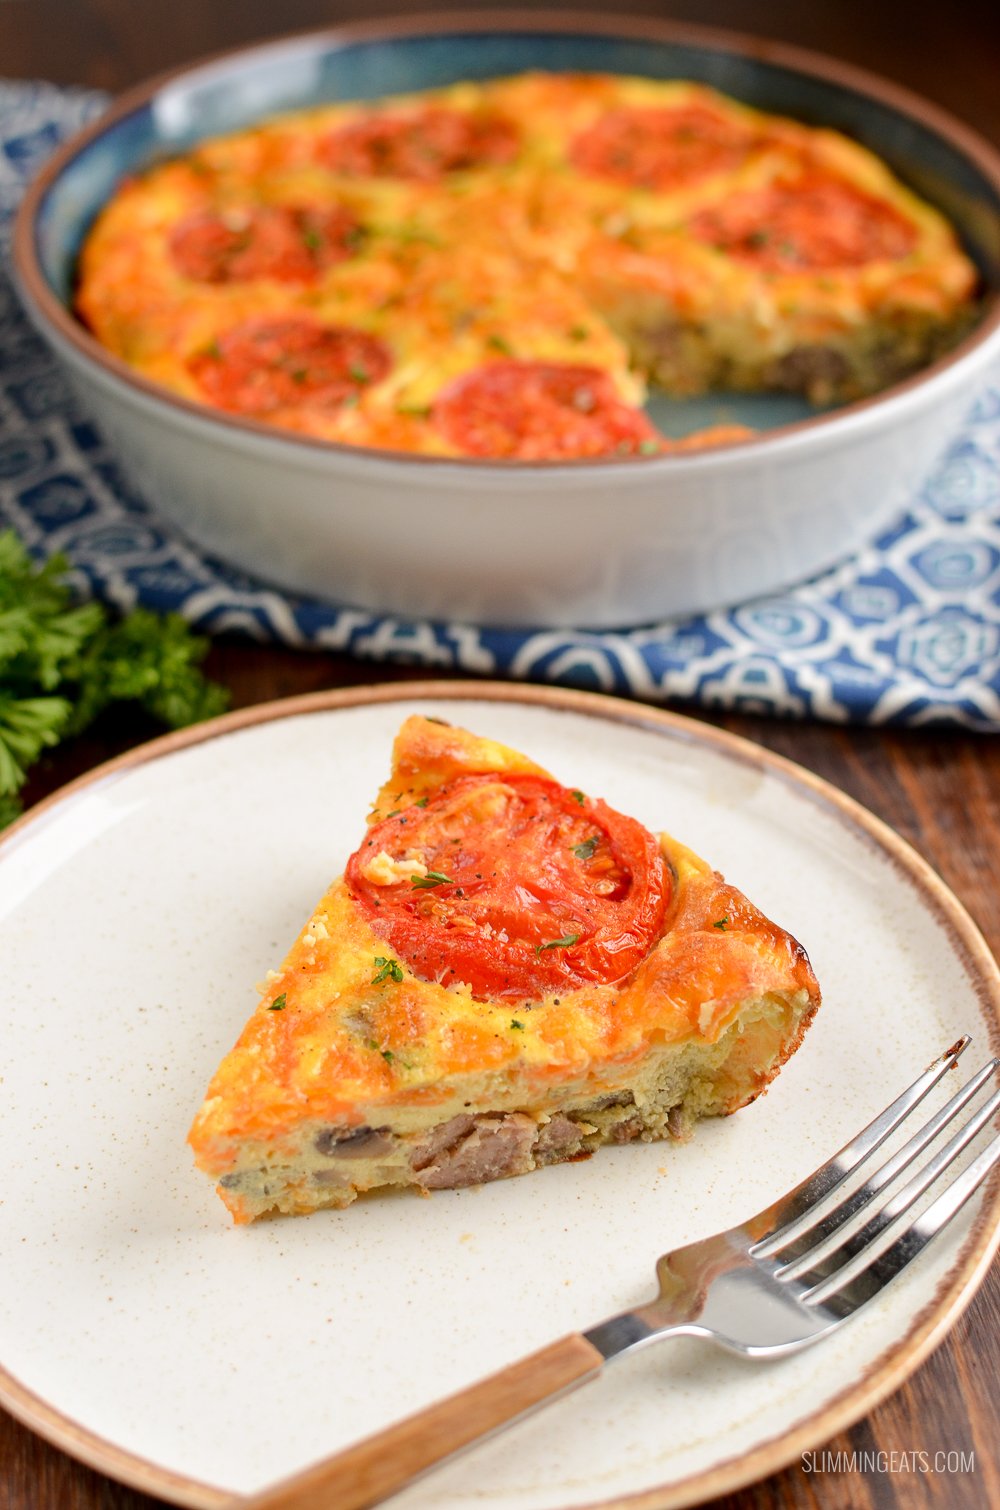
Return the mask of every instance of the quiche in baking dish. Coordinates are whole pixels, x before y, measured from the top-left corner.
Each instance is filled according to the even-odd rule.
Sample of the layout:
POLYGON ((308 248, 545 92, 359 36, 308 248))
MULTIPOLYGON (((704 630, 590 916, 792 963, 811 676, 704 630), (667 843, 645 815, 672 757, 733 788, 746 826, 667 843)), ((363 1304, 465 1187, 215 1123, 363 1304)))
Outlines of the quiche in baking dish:
POLYGON ((797 391, 822 404, 870 395, 952 345, 971 318, 977 275, 943 216, 903 186, 873 154, 844 136, 753 110, 698 84, 601 75, 534 73, 368 103, 319 107, 211 141, 123 183, 91 229, 80 258, 76 310, 102 343, 144 377, 226 413, 342 443, 442 456, 523 460, 657 456, 682 444, 710 444, 747 434, 728 427, 676 442, 659 435, 642 408, 650 385, 685 396, 716 389, 797 391))
POLYGON ((414 715, 404 723, 395 741, 391 775, 377 797, 365 837, 304 926, 233 1050, 221 1063, 189 1135, 198 1162, 237 1221, 349 1205, 360 1193, 402 1185, 425 1191, 478 1184, 589 1154, 601 1144, 686 1137, 697 1118, 734 1112, 760 1094, 799 1043, 821 997, 803 947, 680 842, 651 833, 592 794, 561 785, 524 755, 462 730, 414 715))

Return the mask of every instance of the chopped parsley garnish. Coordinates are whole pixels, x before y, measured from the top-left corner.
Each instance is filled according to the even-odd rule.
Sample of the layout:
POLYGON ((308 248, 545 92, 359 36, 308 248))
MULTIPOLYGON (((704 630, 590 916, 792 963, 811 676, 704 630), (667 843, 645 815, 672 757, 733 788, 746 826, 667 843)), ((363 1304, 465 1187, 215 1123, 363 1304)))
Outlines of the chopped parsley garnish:
POLYGON ((399 815, 402 810, 398 809, 394 809, 386 815, 388 820, 392 818, 399 815))
POLYGON ((415 875, 410 879, 414 889, 428 889, 443 884, 453 884, 452 878, 441 872, 429 871, 424 875, 415 875))
POLYGON ((516 1019, 512 1019, 510 1023, 510 1028, 513 1030, 524 1031, 524 1023, 516 1019))
POLYGON ((767 245, 771 238, 771 232, 767 229, 761 228, 753 231, 746 238, 746 243, 748 247, 757 248, 767 245))
POLYGON ((425 808, 428 804, 429 798, 425 796, 414 803, 413 805, 419 808, 425 808))
POLYGON ((729 919, 728 915, 725 915, 713 923, 713 927, 722 931, 726 930, 729 924, 729 919))
POLYGON ((375 1040, 369 1039, 366 1044, 371 1050, 380 1054, 388 1065, 394 1061, 395 1056, 391 1050, 381 1048, 375 1040))
POLYGON ((313 227, 309 226, 304 226, 301 232, 301 238, 306 248, 312 251, 317 251, 321 249, 323 244, 323 239, 319 232, 313 227))
POLYGON ((508 341, 502 336, 493 332, 487 337, 486 344, 491 348, 504 355, 509 356, 513 355, 513 349, 508 341))
POLYGON ((601 834, 595 834, 580 843, 572 846, 572 851, 580 860, 588 860, 592 858, 600 842, 601 834))
POLYGON ((658 454, 661 449, 661 442, 648 438, 641 441, 639 447, 640 453, 644 455, 658 454))
POLYGON ((371 374, 368 369, 357 363, 352 363, 349 368, 349 375, 352 381, 359 384, 364 384, 370 381, 371 374))
POLYGON ((221 360, 222 356, 222 351, 219 343, 217 339, 212 339, 203 349, 203 355, 215 360, 221 360))
POLYGON ((272 1011, 280 1011, 285 1009, 286 1005, 286 993, 282 993, 270 1004, 267 1010, 272 1011))
POLYGON ((570 796, 581 805, 583 805, 585 801, 585 797, 583 792, 575 789, 570 791, 570 796))
POLYGON ((581 935, 578 933, 573 933, 558 939, 546 942, 535 946, 535 951, 537 955, 546 950, 569 947, 576 943, 579 939, 581 935))
POLYGON ((576 342, 579 342, 587 339, 589 335, 589 331, 587 327, 581 325, 577 325, 570 329, 569 334, 570 339, 576 342))
POLYGON ((404 973, 400 964, 395 958, 379 956, 374 959, 376 972, 372 979, 372 984, 377 984, 389 978, 398 983, 403 981, 404 973))

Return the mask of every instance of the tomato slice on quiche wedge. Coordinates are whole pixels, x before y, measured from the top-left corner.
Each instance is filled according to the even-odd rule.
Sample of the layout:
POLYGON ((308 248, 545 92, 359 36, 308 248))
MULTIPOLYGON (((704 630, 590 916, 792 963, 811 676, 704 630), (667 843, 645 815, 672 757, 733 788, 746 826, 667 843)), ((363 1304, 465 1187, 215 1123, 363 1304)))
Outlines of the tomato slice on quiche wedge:
POLYGON ((601 1144, 687 1137, 696 1119, 735 1111, 761 1093, 799 1043, 821 997, 803 947, 686 847, 610 807, 598 795, 562 785, 526 757, 498 743, 425 717, 407 718, 394 743, 392 773, 378 796, 365 837, 309 918, 233 1050, 221 1063, 189 1135, 196 1157, 238 1223, 266 1215, 346 1206, 363 1192, 406 1184, 422 1191, 478 1184, 588 1155, 601 1144))

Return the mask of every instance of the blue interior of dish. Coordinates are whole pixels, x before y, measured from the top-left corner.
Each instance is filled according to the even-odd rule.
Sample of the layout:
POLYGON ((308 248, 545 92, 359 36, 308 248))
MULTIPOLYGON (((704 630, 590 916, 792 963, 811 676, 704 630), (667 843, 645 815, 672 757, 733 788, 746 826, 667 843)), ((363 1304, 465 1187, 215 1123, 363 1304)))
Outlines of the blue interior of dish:
MULTIPOLYGON (((192 70, 162 90, 152 102, 118 120, 72 159, 50 188, 40 208, 37 229, 39 259, 51 287, 64 302, 70 301, 77 251, 94 214, 126 173, 186 148, 204 137, 241 128, 266 116, 327 101, 365 99, 467 79, 494 77, 530 69, 600 71, 703 81, 751 105, 842 130, 880 154, 906 183, 949 215, 981 271, 987 300, 1000 291, 1000 196, 973 162, 925 125, 857 92, 759 58, 693 44, 591 34, 512 29, 486 33, 457 31, 344 42, 314 36, 269 45, 192 70)), ((784 395, 725 395, 689 400, 654 399, 651 408, 657 424, 675 436, 707 423, 741 422, 760 430, 786 424, 814 411, 800 397, 784 395)))

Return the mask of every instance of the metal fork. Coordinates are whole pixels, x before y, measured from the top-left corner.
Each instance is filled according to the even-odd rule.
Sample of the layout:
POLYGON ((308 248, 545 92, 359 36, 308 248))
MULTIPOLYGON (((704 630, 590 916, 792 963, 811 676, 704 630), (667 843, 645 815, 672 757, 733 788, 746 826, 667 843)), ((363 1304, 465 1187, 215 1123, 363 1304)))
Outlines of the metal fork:
POLYGON ((709 1338, 726 1349, 753 1358, 777 1357, 799 1350, 833 1331, 885 1288, 948 1223, 1000 1159, 1000 1134, 957 1174, 953 1166, 960 1152, 985 1128, 1000 1107, 998 1090, 904 1183, 896 1182, 992 1078, 1000 1060, 990 1060, 890 1157, 853 1188, 851 1178, 956 1063, 971 1039, 958 1040, 862 1131, 803 1183, 742 1225, 663 1255, 657 1262, 659 1293, 652 1302, 615 1316, 582 1333, 575 1333, 261 1494, 240 1502, 244 1510, 366 1510, 437 1464, 599 1373, 605 1362, 659 1338, 689 1335, 709 1338), (950 1179, 931 1204, 902 1223, 927 1189, 947 1172, 950 1179))

